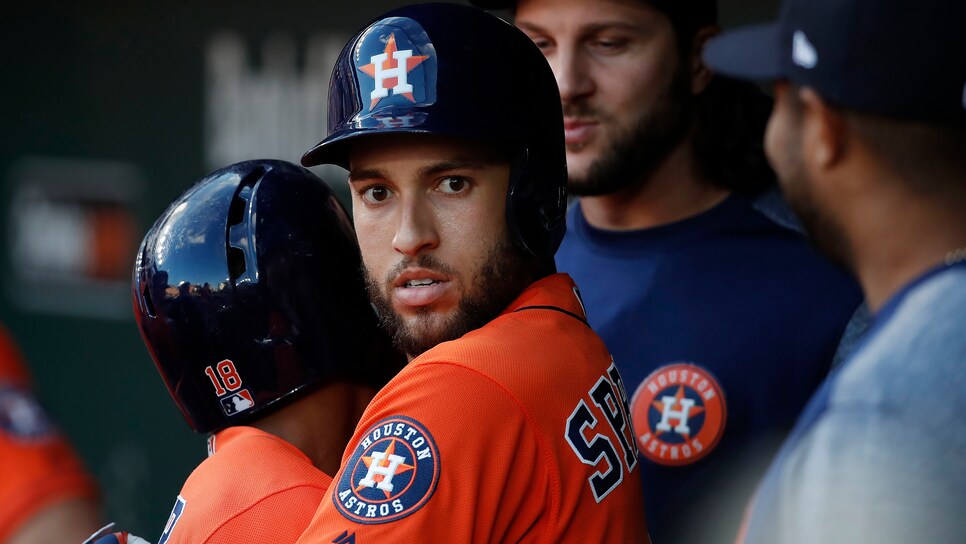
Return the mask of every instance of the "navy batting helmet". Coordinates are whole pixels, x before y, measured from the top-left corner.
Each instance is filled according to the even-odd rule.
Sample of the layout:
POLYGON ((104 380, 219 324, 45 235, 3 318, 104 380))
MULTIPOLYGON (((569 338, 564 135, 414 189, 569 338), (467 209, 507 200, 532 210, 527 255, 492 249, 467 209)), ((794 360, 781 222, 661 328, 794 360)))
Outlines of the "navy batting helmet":
POLYGON ((421 4, 386 13, 357 34, 342 50, 330 80, 327 137, 302 157, 302 165, 335 164, 348 168, 347 143, 361 136, 391 133, 430 133, 491 142, 508 146, 513 157, 507 204, 507 224, 521 246, 537 257, 553 257, 564 234, 566 203, 566 162, 561 105, 554 76, 544 56, 526 35, 505 21, 476 8, 451 4, 421 4))
POLYGON ((360 269, 360 254, 349 219, 327 185, 309 171, 286 162, 263 160, 238 163, 211 173, 177 198, 148 231, 137 256, 133 278, 134 311, 142 336, 170 392, 191 427, 198 432, 215 431, 250 420, 321 380, 342 379, 382 386, 404 363, 403 356, 392 349, 390 339, 378 329, 377 319, 367 299, 360 269))

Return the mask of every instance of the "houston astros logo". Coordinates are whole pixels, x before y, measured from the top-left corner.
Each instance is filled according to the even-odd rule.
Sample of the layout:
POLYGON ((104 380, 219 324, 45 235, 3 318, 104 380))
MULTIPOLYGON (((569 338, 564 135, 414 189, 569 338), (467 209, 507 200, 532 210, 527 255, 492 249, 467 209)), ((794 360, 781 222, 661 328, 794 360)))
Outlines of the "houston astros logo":
POLYGON ((413 95, 414 87, 408 80, 408 73, 430 56, 426 55, 414 56, 412 49, 402 50, 397 50, 395 34, 390 34, 385 50, 381 53, 371 56, 369 64, 359 67, 359 70, 373 78, 375 82, 375 88, 370 94, 371 101, 369 109, 371 110, 384 98, 388 97, 390 89, 394 95, 400 95, 415 103, 415 99, 413 95))
POLYGON ((423 506, 433 494, 439 478, 440 468, 438 450, 432 437, 422 424, 408 417, 394 416, 382 420, 372 427, 359 442, 339 478, 337 491, 333 496, 334 503, 343 516, 355 522, 371 524, 398 520, 411 514, 423 506))
POLYGON ((726 416, 726 402, 720 385, 708 371, 691 364, 679 363, 665 366, 656 370, 641 383, 634 395, 632 402, 632 420, 637 433, 641 455, 660 465, 677 466, 690 464, 708 455, 717 444, 725 428, 726 416))

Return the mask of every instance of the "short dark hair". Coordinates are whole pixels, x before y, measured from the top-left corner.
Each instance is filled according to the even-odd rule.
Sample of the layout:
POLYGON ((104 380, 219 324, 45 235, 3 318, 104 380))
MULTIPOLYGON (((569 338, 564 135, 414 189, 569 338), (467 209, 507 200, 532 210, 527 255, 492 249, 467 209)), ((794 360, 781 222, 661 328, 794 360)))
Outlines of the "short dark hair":
POLYGON ((690 52, 690 46, 697 31, 706 26, 718 24, 718 17, 717 0, 643 0, 643 2, 663 13, 669 18, 683 52, 690 52))
MULTIPOLYGON (((900 178, 912 191, 925 196, 948 196, 951 191, 966 198, 966 126, 959 124, 940 124, 891 118, 880 115, 839 108, 830 103, 845 118, 848 128, 877 159, 900 178)), ((800 94, 801 87, 791 84, 786 94, 789 111, 800 120, 805 106, 800 94)))
POLYGON ((889 169, 897 174, 909 188, 924 196, 943 196, 952 193, 966 196, 966 126, 959 124, 940 124, 917 121, 903 120, 849 110, 842 110, 849 128, 862 143, 889 169))

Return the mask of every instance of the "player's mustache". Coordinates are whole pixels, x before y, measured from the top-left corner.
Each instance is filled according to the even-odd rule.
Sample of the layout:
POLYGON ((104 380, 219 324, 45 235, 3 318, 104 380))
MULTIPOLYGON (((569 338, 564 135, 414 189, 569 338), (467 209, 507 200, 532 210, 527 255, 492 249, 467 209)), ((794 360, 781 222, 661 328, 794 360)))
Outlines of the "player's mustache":
POLYGON ((414 257, 406 257, 391 269, 386 278, 386 285, 391 287, 396 278, 408 268, 421 268, 452 277, 457 277, 459 274, 455 269, 433 256, 428 254, 421 254, 414 257))
POLYGON ((570 102, 562 104, 563 116, 566 118, 577 118, 584 119, 588 118, 593 119, 604 119, 607 117, 583 102, 570 102))

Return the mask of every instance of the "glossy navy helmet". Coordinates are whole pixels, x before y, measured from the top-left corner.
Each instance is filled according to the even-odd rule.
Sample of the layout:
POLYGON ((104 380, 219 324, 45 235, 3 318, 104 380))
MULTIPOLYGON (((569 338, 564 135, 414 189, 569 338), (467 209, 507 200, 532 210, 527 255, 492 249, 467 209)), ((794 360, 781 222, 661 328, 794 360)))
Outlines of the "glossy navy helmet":
POLYGON ((404 363, 401 355, 391 349, 390 339, 378 329, 377 319, 367 299, 360 271, 360 254, 349 219, 327 185, 309 171, 286 162, 263 160, 238 163, 211 173, 177 198, 147 233, 137 256, 133 277, 134 313, 144 340, 170 392, 191 427, 198 432, 217 431, 261 415, 321 380, 344 379, 381 387, 404 363))
POLYGON ((513 157, 507 205, 507 223, 516 240, 533 255, 552 258, 564 234, 566 201, 566 162, 561 105, 554 76, 543 55, 527 36, 507 22, 476 8, 452 4, 421 4, 392 11, 372 22, 345 46, 334 68, 329 87, 328 136, 302 157, 302 165, 335 164, 348 168, 348 143, 362 136, 392 133, 428 133, 490 142, 509 147, 513 157))

